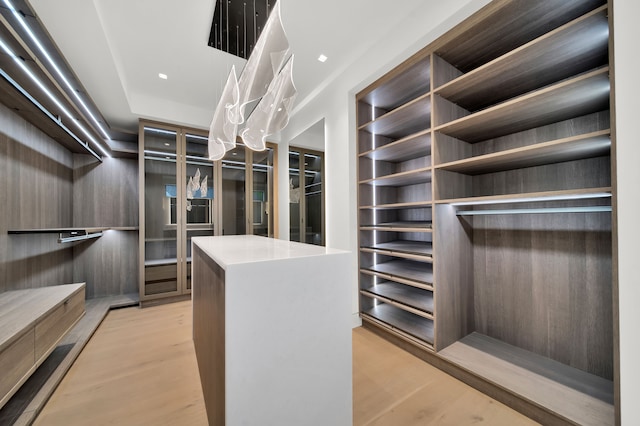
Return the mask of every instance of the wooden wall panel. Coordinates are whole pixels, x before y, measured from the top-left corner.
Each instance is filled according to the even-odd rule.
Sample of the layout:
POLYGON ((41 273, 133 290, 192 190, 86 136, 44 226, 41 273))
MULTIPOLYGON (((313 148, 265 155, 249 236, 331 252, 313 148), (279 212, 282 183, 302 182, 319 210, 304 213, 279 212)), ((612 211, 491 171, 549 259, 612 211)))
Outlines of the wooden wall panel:
MULTIPOLYGON (((136 159, 104 158, 102 163, 87 155, 75 154, 73 176, 73 226, 135 227, 139 225, 138 164, 136 159)), ((92 298, 134 293, 138 293, 138 231, 128 231, 108 230, 98 239, 77 244, 73 247, 73 278, 75 282, 86 282, 87 298, 92 298)))
POLYGON ((104 158, 102 164, 89 155, 75 154, 74 159, 73 182, 73 223, 75 227, 90 226, 138 226, 138 171, 137 160, 118 158, 104 158))
MULTIPOLYGON (((478 196, 534 192, 584 188, 606 187, 611 185, 611 161, 609 156, 526 168, 474 176, 472 185, 473 189, 473 196, 478 196)), ((461 194, 456 197, 465 196, 461 194)))
POLYGON ((474 222, 475 323, 477 331, 566 364, 609 379, 613 376, 613 344, 611 262, 611 213, 590 213, 584 214, 494 216, 475 217, 474 222))
POLYGON ((73 179, 71 153, 4 105, 0 105, 0 287, 0 291, 47 286, 71 282, 73 253, 70 247, 58 245, 54 235, 7 235, 8 229, 72 226, 72 201, 73 179))
POLYGON ((127 231, 109 230, 104 232, 103 236, 97 239, 76 244, 73 249, 73 282, 85 282, 87 299, 126 294, 138 294, 138 233, 134 231, 127 231))
POLYGON ((598 131, 610 128, 610 114, 609 110, 598 112, 579 117, 528 130, 523 131, 477 143, 472 144, 472 155, 475 156, 483 155, 510 149, 518 148, 535 144, 598 131))
POLYGON ((454 214, 454 207, 447 205, 437 205, 435 210, 437 225, 434 229, 434 254, 435 339, 436 350, 440 351, 468 334, 474 331, 474 295, 473 252, 473 229, 467 219, 460 218, 454 214))

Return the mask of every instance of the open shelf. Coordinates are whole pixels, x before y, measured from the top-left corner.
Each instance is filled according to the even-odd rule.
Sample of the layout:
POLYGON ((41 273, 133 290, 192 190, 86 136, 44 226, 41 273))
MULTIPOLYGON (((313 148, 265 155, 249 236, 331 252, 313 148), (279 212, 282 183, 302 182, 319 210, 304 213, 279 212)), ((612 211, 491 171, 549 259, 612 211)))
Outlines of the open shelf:
POLYGON ((482 141, 501 136, 604 110, 609 109, 609 67, 604 67, 519 97, 445 124, 438 127, 435 130, 447 135, 472 143, 482 141))
POLYGON ((561 26, 606 3, 602 0, 571 1, 559 0, 550 1, 503 1, 493 2, 486 7, 486 14, 480 19, 469 21, 468 25, 463 24, 463 29, 434 46, 435 53, 463 72, 468 72, 561 26))
POLYGON ((412 134, 428 129, 430 125, 431 97, 427 94, 416 99, 358 128, 373 134, 394 138, 403 138, 412 134))
POLYGON ((575 136, 514 149, 507 150, 446 163, 435 166, 435 168, 472 175, 489 173, 561 162, 595 157, 609 154, 611 145, 610 129, 597 132, 575 136))
POLYGON ((397 173, 366 180, 360 182, 360 184, 367 184, 375 186, 404 186, 422 183, 430 182, 432 177, 432 168, 430 167, 423 168, 397 173))
POLYGON ((400 162, 423 156, 430 155, 431 151, 431 130, 425 130, 379 147, 375 149, 360 154, 361 157, 366 157, 376 161, 381 161, 400 162))
POLYGON ((429 319, 410 313, 396 307, 383 303, 361 313, 363 320, 371 319, 378 323, 389 328, 398 333, 411 336, 429 344, 433 345, 434 328, 433 321, 429 319))
POLYGON ((462 198, 435 201, 438 204, 450 204, 454 206, 464 206, 485 205, 500 204, 523 203, 538 202, 561 201, 578 200, 602 198, 611 198, 611 187, 601 187, 599 188, 585 188, 569 190, 551 191, 500 195, 462 198))
POLYGON ((607 8, 604 6, 581 17, 450 82, 437 89, 435 93, 470 111, 474 111, 589 70, 605 65, 608 59, 608 27, 607 8))
POLYGON ((408 65, 401 73, 397 74, 366 94, 361 100, 375 108, 380 108, 386 110, 392 110, 430 91, 430 69, 429 58, 427 57, 408 65))
POLYGON ((390 277, 398 277, 426 284, 433 285, 433 269, 431 263, 418 262, 407 260, 393 260, 380 263, 364 269, 384 274, 390 277))
POLYGON ((109 227, 76 228, 70 227, 68 228, 44 228, 18 229, 8 230, 8 234, 59 234, 58 243, 67 243, 86 240, 101 237, 104 231, 109 230, 109 227))
POLYGON ((362 290, 362 293, 370 297, 376 297, 388 303, 387 301, 397 302, 430 315, 433 315, 433 292, 424 290, 402 284, 389 281, 385 281, 362 290))
POLYGON ((417 221, 405 221, 401 222, 393 222, 381 223, 373 225, 362 225, 360 229, 364 231, 376 231, 399 232, 432 232, 431 222, 417 221))
POLYGON ((537 405, 549 409, 573 423, 584 425, 605 425, 614 423, 613 390, 613 383, 603 378, 593 375, 478 333, 473 332, 439 352, 440 356, 471 372, 475 375, 537 405))
POLYGON ((368 205, 360 206, 360 209, 393 210, 405 209, 424 208, 428 208, 432 206, 432 200, 428 200, 426 201, 421 201, 409 202, 397 203, 373 205, 368 205))
POLYGON ((431 257, 433 254, 432 244, 429 242, 396 240, 398 241, 379 243, 371 247, 363 248, 363 250, 367 250, 374 251, 381 254, 393 253, 397 253, 431 257))

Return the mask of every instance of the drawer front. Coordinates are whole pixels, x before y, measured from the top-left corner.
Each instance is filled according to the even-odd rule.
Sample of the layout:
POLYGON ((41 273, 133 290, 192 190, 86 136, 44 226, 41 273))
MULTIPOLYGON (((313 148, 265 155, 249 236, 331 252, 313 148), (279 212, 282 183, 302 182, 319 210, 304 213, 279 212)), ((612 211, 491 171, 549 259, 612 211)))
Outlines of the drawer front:
POLYGON ((37 362, 51 350, 70 328, 82 315, 85 309, 85 288, 72 296, 50 313, 38 321, 35 328, 35 356, 37 362))
POLYGON ((176 280, 177 276, 177 264, 170 264, 172 265, 150 266, 145 266, 145 281, 148 282, 163 281, 176 280))
POLYGON ((34 329, 30 328, 24 335, 0 352, 0 408, 10 396, 9 394, 18 383, 24 378, 35 363, 34 346, 34 329))

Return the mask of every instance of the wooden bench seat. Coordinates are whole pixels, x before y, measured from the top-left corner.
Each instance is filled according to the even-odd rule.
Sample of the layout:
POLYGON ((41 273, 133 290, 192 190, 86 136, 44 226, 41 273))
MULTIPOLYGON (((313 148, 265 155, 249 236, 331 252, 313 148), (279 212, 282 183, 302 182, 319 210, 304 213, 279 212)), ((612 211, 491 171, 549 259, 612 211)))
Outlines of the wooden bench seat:
POLYGON ((0 293, 0 370, 3 376, 0 382, 0 408, 4 405, 53 350, 65 334, 72 328, 85 312, 85 282, 32 289, 18 290, 0 293))

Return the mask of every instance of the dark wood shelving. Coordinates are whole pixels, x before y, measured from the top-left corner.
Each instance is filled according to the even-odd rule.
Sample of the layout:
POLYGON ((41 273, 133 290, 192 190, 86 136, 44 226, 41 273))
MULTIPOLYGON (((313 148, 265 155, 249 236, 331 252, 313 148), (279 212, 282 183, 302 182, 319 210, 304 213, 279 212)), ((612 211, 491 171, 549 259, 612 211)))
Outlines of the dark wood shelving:
POLYGON ((364 269, 366 269, 384 274, 391 277, 398 277, 426 284, 433 284, 433 269, 431 263, 418 262, 407 260, 392 260, 390 261, 376 264, 364 269))
POLYGON ((423 201, 416 201, 397 203, 373 205, 367 205, 361 206, 358 208, 363 209, 390 210, 408 209, 423 208, 430 208, 433 202, 430 200, 423 201))
POLYGON ((568 190, 550 191, 531 193, 523 193, 499 195, 461 198, 435 201, 439 204, 449 204, 457 206, 464 206, 502 204, 525 203, 538 202, 563 201, 581 199, 604 198, 611 197, 611 187, 600 187, 598 188, 584 188, 568 190))
POLYGON ((360 156, 369 158, 376 161, 400 162, 419 157, 425 156, 431 154, 431 130, 425 130, 379 147, 375 149, 361 153, 360 156))
POLYGON ((425 167, 427 168, 422 168, 388 175, 366 180, 360 182, 360 184, 368 184, 374 186, 388 186, 393 187, 413 185, 416 184, 430 182, 432 175, 432 167, 425 167))
POLYGON ((431 222, 417 221, 399 221, 397 222, 391 222, 381 223, 373 225, 361 225, 361 230, 374 231, 378 230, 379 231, 406 232, 432 232, 431 222))
POLYGON ((606 65, 608 58, 608 27, 607 8, 604 6, 567 24, 464 75, 438 88, 435 93, 470 111, 475 111, 592 69, 606 65))
POLYGON ((359 129, 374 134, 399 139, 430 128, 431 97, 427 94, 412 101, 360 127, 359 129))
POLYGON ((423 256, 433 256, 433 250, 432 243, 420 241, 408 241, 398 240, 384 243, 379 243, 373 246, 366 248, 380 252, 394 252, 418 255, 423 256))
POLYGON ((446 163, 434 166, 435 168, 472 175, 496 172, 534 166, 595 157, 609 154, 611 145, 610 130, 605 130, 532 145, 521 148, 512 149, 446 163))
POLYGON ((433 346, 434 326, 433 321, 408 312, 388 304, 380 304, 362 313, 363 319, 371 318, 381 322, 393 330, 403 334, 407 334, 433 346))
POLYGON ((433 314, 433 294, 431 291, 423 290, 413 287, 389 281, 385 281, 376 285, 362 289, 364 293, 369 293, 371 298, 377 296, 406 305, 409 307, 422 311, 429 314, 433 314))
POLYGON ((594 375, 481 334, 474 332, 439 352, 440 356, 470 371, 486 380, 508 389, 533 403, 550 409, 575 424, 595 424, 600 425, 609 424, 613 416, 614 407, 613 382, 594 375))
POLYGON ((609 109, 609 68, 605 67, 519 97, 473 114, 439 126, 435 130, 447 135, 472 143, 486 140, 497 137, 604 110, 609 109))
POLYGON ((359 301, 363 323, 396 341, 434 353, 423 358, 543 424, 615 425, 614 388, 619 385, 616 369, 615 315, 609 302, 617 296, 610 280, 616 259, 612 256, 612 191, 615 144, 615 112, 610 97, 611 1, 601 0, 495 0, 356 95, 359 214, 359 301), (414 78, 409 71, 416 63, 429 61, 431 85, 413 93, 407 87, 414 78), (386 107, 373 99, 383 93, 388 100, 386 107), (573 279, 564 279, 569 270, 573 279))
POLYGON ((488 5, 477 18, 462 23, 456 31, 443 37, 431 45, 432 50, 439 56, 464 73, 479 67, 589 12, 603 5, 607 1, 599 0, 572 1, 560 0, 549 0, 532 2, 528 0, 497 0, 488 5))
POLYGON ((430 88, 430 66, 428 58, 423 59, 407 65, 402 73, 393 78, 389 78, 384 84, 369 92, 361 99, 373 108, 378 108, 389 111, 407 103, 416 98, 429 92, 430 88))

